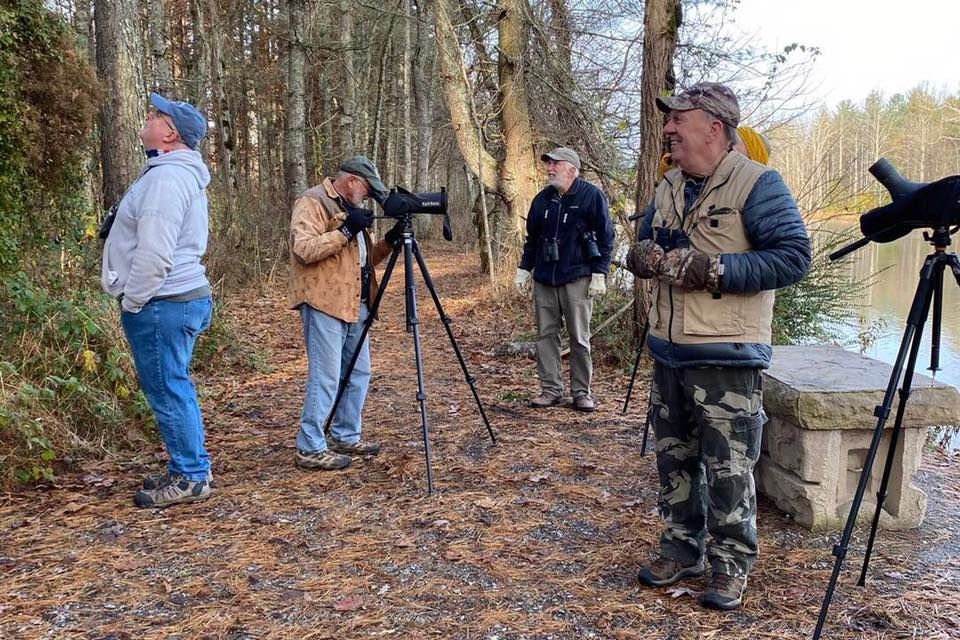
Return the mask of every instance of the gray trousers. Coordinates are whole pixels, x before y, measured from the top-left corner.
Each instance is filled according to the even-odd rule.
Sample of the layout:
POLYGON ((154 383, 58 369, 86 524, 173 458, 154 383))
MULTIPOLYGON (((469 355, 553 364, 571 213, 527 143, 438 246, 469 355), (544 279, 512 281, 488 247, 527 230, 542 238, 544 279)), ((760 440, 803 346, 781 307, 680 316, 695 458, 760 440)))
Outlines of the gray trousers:
POLYGON ((590 341, 591 335, 590 326, 593 302, 587 295, 590 278, 586 277, 555 287, 534 282, 534 301, 536 321, 538 330, 537 351, 537 366, 542 392, 551 396, 560 397, 564 396, 564 387, 561 375, 560 328, 564 322, 568 330, 570 345, 570 371, 572 395, 576 398, 582 395, 590 395, 592 368, 590 341))

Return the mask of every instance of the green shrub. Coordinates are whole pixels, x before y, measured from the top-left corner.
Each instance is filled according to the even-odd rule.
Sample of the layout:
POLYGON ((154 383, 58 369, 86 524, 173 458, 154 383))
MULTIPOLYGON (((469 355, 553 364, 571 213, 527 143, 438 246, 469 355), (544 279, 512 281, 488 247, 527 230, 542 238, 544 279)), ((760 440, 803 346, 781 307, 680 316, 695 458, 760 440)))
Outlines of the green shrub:
POLYGON ((117 319, 116 303, 104 294, 87 291, 55 291, 36 284, 23 272, 10 275, 3 284, 0 321, 4 339, 0 346, 0 438, 5 444, 5 451, 0 457, 0 484, 13 479, 26 482, 52 477, 54 462, 99 456, 108 451, 141 443, 146 439, 151 416, 147 403, 138 388, 131 359, 117 319))
POLYGON ((774 344, 795 344, 837 341, 840 337, 840 325, 853 319, 860 308, 858 300, 863 289, 872 285, 875 275, 862 280, 852 279, 846 262, 829 260, 829 254, 860 235, 852 229, 835 233, 823 232, 819 234, 817 225, 811 225, 811 232, 817 240, 814 245, 810 269, 804 278, 796 284, 777 290, 772 329, 774 344))

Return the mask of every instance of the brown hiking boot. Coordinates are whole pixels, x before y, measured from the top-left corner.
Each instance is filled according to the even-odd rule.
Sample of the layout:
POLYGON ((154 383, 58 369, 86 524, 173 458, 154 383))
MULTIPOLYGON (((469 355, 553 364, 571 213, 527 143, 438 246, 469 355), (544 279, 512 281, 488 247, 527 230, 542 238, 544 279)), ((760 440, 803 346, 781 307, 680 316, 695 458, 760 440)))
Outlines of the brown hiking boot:
POLYGON ((638 574, 638 579, 643 585, 658 587, 671 585, 684 578, 701 576, 705 570, 702 557, 695 565, 686 565, 677 560, 660 556, 649 565, 642 567, 638 574))
POLYGON ((307 453, 300 451, 297 452, 295 462, 296 466, 303 469, 316 470, 339 470, 347 467, 351 464, 352 460, 349 455, 343 455, 330 450, 325 450, 321 452, 307 453))
POLYGON ((381 448, 379 444, 360 440, 355 443, 345 443, 334 440, 332 438, 327 441, 329 449, 340 454, 344 454, 350 456, 373 456, 378 454, 381 448))
POLYGON ((530 406, 538 409, 556 406, 563 403, 563 399, 562 396, 556 396, 550 395, 544 392, 537 397, 530 401, 530 406))
POLYGON ((700 599, 701 604, 705 607, 713 609, 728 610, 740 608, 747 583, 747 577, 735 577, 721 573, 714 573, 710 582, 700 599))
POLYGON ((581 395, 574 398, 573 403, 573 408, 579 411, 588 412, 593 412, 596 408, 594 401, 589 395, 581 395))

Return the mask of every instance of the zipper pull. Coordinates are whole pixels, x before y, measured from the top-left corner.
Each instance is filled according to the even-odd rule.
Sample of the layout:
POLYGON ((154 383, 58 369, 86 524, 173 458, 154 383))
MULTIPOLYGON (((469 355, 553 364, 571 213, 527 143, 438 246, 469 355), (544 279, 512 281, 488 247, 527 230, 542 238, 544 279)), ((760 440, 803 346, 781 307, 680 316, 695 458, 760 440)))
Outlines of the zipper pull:
POLYGON ((567 220, 567 214, 565 211, 562 221, 562 223, 565 224, 567 220))

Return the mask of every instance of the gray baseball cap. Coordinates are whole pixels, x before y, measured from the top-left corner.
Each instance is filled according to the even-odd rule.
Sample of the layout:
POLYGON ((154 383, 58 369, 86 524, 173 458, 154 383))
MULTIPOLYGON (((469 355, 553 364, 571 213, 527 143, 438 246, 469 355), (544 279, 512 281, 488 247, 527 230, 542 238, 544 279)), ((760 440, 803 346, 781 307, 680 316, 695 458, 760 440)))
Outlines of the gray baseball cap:
POLYGON ((371 187, 372 197, 378 202, 383 202, 389 194, 388 190, 384 185, 373 162, 363 155, 357 155, 346 160, 340 165, 339 170, 348 173, 364 178, 371 187))
POLYGON ((677 95, 670 97, 656 99, 657 108, 666 113, 673 111, 685 111, 699 109, 709 112, 723 122, 733 127, 738 127, 740 119, 740 110, 736 94, 723 84, 710 82, 699 82, 677 95))
POLYGON ((577 153, 571 149, 566 147, 558 147, 547 153, 542 154, 540 160, 546 162, 547 160, 562 161, 570 162, 569 163, 579 170, 581 167, 580 159, 577 153))

